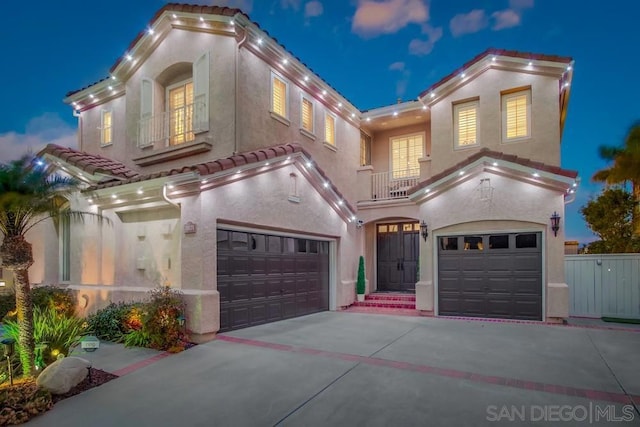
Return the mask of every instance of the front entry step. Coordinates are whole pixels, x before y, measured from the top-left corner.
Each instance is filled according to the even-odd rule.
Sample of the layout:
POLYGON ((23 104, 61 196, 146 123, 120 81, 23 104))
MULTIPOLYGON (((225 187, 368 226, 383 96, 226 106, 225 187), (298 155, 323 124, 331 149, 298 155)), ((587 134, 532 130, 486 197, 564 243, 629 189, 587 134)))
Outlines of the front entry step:
POLYGON ((355 302, 353 306, 358 307, 385 308, 407 309, 412 310, 416 310, 415 294, 382 293, 381 293, 376 293, 365 296, 365 301, 361 302, 355 302))

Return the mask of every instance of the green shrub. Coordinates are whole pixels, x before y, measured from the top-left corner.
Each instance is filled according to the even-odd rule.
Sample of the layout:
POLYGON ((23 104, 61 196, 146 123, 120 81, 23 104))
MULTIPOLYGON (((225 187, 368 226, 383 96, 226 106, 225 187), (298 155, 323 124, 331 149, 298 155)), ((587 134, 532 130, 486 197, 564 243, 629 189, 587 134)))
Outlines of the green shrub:
POLYGON ((52 309, 59 314, 71 317, 75 315, 76 301, 76 297, 72 290, 50 285, 42 286, 34 287, 31 292, 34 307, 38 307, 42 309, 47 307, 52 309))
MULTIPOLYGON (((77 346, 84 331, 85 333, 84 320, 74 316, 70 317, 58 314, 55 309, 49 307, 43 308, 36 306, 34 309, 34 338, 36 346, 36 357, 42 360, 45 366, 51 363, 57 359, 58 354, 68 355, 71 348, 77 346)), ((16 349, 20 352, 20 346, 18 345, 19 335, 18 321, 6 319, 4 326, 6 336, 16 340, 16 349)))
POLYGON ((10 312, 15 310, 16 306, 15 305, 15 293, 11 293, 5 294, 0 295, 0 323, 4 317, 10 312))
POLYGON ((360 255, 359 260, 359 264, 358 268, 356 286, 356 290, 357 294, 364 295, 365 293, 365 276, 364 257, 360 255))
POLYGON ((140 303, 126 303, 122 302, 116 303, 112 302, 106 307, 97 311, 96 313, 88 317, 87 321, 89 332, 101 339, 114 342, 122 342, 124 335, 134 328, 127 324, 127 318, 132 309, 140 307, 140 303))
MULTIPOLYGON (((142 321, 142 329, 130 331, 125 340, 132 334, 134 336, 128 339, 129 342, 142 341, 142 337, 149 340, 145 346, 160 350, 166 350, 173 348, 175 352, 177 347, 184 348, 185 335, 184 332, 184 318, 185 308, 181 292, 168 286, 161 286, 150 291, 150 299, 141 307, 142 321)), ((124 344, 128 345, 126 340, 124 344)))
POLYGON ((133 330, 124 336, 124 342, 125 346, 130 347, 149 347, 151 340, 149 333, 142 329, 133 330))

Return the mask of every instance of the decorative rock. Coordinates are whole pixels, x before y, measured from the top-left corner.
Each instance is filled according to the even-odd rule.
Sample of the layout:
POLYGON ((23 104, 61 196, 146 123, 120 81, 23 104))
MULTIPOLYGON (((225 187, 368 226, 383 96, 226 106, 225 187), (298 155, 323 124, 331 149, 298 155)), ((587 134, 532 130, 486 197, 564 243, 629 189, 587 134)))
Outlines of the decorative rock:
POLYGON ((91 365, 89 361, 85 359, 77 357, 66 357, 54 362, 43 370, 36 380, 37 385, 49 391, 53 394, 62 394, 66 393, 72 388, 84 380, 88 374, 88 369, 91 365))

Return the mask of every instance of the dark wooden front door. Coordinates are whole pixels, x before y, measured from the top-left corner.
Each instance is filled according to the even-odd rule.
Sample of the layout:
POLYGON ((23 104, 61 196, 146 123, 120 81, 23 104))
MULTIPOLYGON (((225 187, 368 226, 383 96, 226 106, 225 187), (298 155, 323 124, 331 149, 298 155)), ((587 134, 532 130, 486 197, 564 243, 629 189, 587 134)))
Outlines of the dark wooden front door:
POLYGON ((377 282, 379 291, 394 291, 415 292, 415 285, 417 278, 419 247, 419 226, 418 222, 377 224, 377 282))

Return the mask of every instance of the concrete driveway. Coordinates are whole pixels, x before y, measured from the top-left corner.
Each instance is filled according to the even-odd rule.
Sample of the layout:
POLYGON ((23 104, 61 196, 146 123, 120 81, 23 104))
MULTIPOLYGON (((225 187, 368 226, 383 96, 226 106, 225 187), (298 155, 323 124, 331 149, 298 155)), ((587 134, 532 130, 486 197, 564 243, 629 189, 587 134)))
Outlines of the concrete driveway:
POLYGON ((219 335, 215 341, 195 347, 180 354, 162 358, 102 386, 58 403, 51 411, 31 421, 29 425, 100 426, 420 426, 430 425, 465 426, 544 423, 563 425, 640 425, 640 330, 619 330, 432 318, 390 316, 337 312, 327 312, 219 335))

